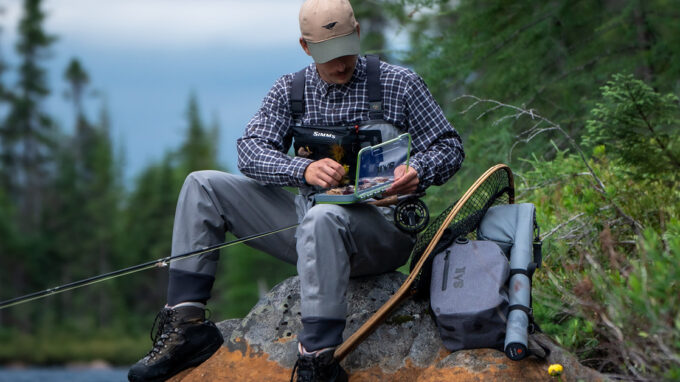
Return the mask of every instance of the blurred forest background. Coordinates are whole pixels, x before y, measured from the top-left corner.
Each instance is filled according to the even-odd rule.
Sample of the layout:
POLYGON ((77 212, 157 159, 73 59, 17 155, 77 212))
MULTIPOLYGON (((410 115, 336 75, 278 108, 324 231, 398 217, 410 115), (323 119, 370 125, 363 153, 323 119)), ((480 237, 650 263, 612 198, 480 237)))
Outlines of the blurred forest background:
MULTIPOLYGON (((467 155, 462 171, 444 186, 430 188, 426 200, 434 215, 452 202, 486 169, 497 162, 509 163, 515 172, 519 201, 536 203, 544 240, 544 266, 534 276, 534 311, 543 330, 576 354, 585 364, 626 379, 680 380, 680 175, 680 1, 663 0, 549 1, 517 1, 353 0, 365 52, 377 52, 388 61, 413 67, 424 79, 463 138, 467 155), (411 38, 407 52, 385 49, 394 30, 406 31, 411 38)), ((184 141, 155 163, 149 163, 128 188, 122 180, 124 158, 111 142, 111 118, 104 104, 97 115, 86 115, 83 104, 90 82, 86 64, 76 57, 62 70, 76 122, 71 134, 41 106, 54 90, 47 87, 45 67, 56 37, 44 28, 45 17, 40 0, 25 0, 16 46, 10 47, 21 61, 12 66, 0 56, 0 301, 168 255, 177 194, 186 175, 196 169, 234 170, 234 164, 217 163, 219 122, 206 123, 195 95, 188 95, 184 141), (5 80, 11 71, 16 81, 5 80)), ((154 316, 165 300, 166 270, 151 270, 0 311, 0 363, 19 362, 47 364, 103 359, 115 364, 132 364, 149 349, 147 334, 154 316)), ((220 270, 209 306, 214 320, 244 316, 264 292, 296 270, 243 245, 223 251, 220 270)))

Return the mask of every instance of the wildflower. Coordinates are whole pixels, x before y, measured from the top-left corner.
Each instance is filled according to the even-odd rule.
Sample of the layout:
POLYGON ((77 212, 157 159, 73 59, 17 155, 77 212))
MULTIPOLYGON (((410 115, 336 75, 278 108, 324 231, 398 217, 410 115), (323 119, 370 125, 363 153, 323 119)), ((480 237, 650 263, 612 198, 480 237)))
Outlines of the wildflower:
POLYGON ((549 375, 554 376, 558 376, 562 374, 563 370, 563 366, 560 364, 552 364, 551 366, 550 364, 548 371, 549 375))

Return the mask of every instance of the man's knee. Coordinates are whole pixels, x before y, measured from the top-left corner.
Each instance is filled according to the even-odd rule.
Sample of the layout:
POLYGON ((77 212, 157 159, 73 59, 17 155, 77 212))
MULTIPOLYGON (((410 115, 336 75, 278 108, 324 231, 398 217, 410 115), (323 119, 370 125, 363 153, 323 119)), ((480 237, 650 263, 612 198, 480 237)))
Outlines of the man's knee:
POLYGON ((338 224, 346 225, 347 221, 346 212, 342 206, 331 204, 318 204, 309 209, 309 210, 305 215, 302 223, 315 224, 326 221, 338 224))
POLYGON ((218 193, 221 195, 231 195, 234 193, 229 190, 237 190, 244 187, 249 180, 245 177, 225 172, 214 170, 201 170, 192 172, 186 177, 182 188, 184 192, 189 192, 194 193, 199 192, 201 193, 206 192, 209 194, 218 193))
POLYGON ((211 185, 215 179, 229 179, 235 177, 235 175, 229 173, 213 170, 200 170, 191 172, 185 179, 184 186, 191 185, 197 185, 202 186, 211 185))

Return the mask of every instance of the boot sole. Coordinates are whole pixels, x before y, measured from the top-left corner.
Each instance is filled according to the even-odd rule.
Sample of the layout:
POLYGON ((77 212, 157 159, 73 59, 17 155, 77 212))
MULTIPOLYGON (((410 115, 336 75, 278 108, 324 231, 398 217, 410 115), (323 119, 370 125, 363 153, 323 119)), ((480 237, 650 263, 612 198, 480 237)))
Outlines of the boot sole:
POLYGON ((185 363, 178 367, 176 367, 169 371, 166 375, 151 379, 144 379, 143 377, 129 374, 128 377, 129 381, 134 382, 163 382, 188 368, 198 366, 211 357, 222 345, 224 341, 219 342, 201 350, 197 356, 189 360, 185 363))

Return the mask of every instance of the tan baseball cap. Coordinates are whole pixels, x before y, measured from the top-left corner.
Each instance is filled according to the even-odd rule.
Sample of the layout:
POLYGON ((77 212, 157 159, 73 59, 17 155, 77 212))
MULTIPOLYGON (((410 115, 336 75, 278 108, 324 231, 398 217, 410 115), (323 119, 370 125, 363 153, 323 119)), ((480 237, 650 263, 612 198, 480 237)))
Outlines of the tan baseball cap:
POLYGON ((358 24, 354 16, 353 10, 348 0, 306 0, 301 7, 299 15, 299 21, 302 38, 306 41, 315 63, 324 63, 341 56, 356 55, 360 54, 360 46, 357 28, 358 24))

